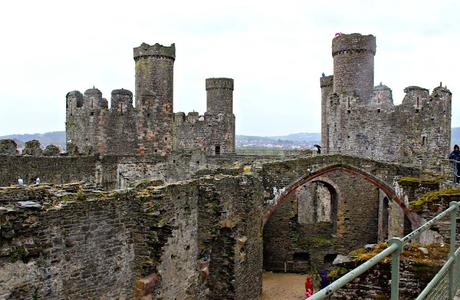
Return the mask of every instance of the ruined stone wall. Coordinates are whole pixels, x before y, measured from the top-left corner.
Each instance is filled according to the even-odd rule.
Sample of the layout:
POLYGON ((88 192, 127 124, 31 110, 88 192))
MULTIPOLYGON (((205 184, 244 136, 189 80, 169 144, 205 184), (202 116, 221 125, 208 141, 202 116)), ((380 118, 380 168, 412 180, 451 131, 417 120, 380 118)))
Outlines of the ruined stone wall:
POLYGON ((449 152, 451 124, 451 92, 442 86, 435 88, 430 95, 426 89, 411 86, 405 89, 406 94, 401 105, 395 106, 393 102, 391 89, 381 84, 373 88, 373 50, 375 53, 375 38, 371 36, 363 36, 356 34, 337 36, 333 41, 334 71, 332 91, 327 83, 330 77, 321 78, 322 100, 322 143, 328 153, 345 153, 384 161, 410 164, 440 171, 443 166, 442 160, 446 158, 449 152))
MULTIPOLYGON (((343 287, 331 296, 331 299, 389 299, 391 288, 391 266, 389 262, 380 263, 364 273, 356 279, 343 287)), ((416 262, 408 260, 402 260, 400 270, 400 281, 399 286, 400 290, 399 299, 415 299, 438 271, 441 265, 437 262, 428 264, 423 262, 416 262)), ((350 270, 362 263, 352 262, 340 264, 341 267, 350 270)))
MULTIPOLYGON (((411 178, 400 178, 397 184, 399 189, 411 211, 416 215, 418 226, 420 226, 448 208, 451 201, 460 201, 460 190, 452 187, 446 187, 442 185, 440 179, 427 179, 411 178)), ((425 244, 438 243, 442 242, 449 243, 450 235, 450 214, 434 224, 429 230, 423 233, 417 238, 417 242, 425 244)), ((457 240, 460 240, 460 223, 457 221, 457 240)))
POLYGON ((34 179, 38 176, 42 182, 55 183, 67 183, 79 181, 83 181, 94 184, 106 190, 124 189, 146 180, 155 180, 168 183, 189 179, 193 177, 197 178, 204 175, 221 173, 232 174, 239 171, 244 165, 256 163, 260 164, 273 158, 227 154, 223 154, 219 156, 206 156, 202 151, 177 151, 166 157, 155 155, 149 157, 113 155, 108 155, 100 157, 94 156, 42 156, 38 157, 13 155, 0 156, 0 186, 6 186, 17 183, 20 176, 26 184, 35 183, 34 179))
POLYGON ((150 295, 155 298, 172 299, 258 299, 261 288, 261 228, 262 197, 260 181, 251 176, 220 176, 216 178, 211 177, 159 187, 145 185, 139 189, 126 192, 105 192, 88 190, 77 184, 52 187, 42 185, 23 188, 0 188, 1 245, 0 258, 2 269, 0 276, 0 295, 1 299, 34 298, 58 299, 67 298, 139 298, 150 295))
POLYGON ((42 157, 20 156, 0 156, 0 186, 6 186, 18 183, 18 178, 22 178, 25 184, 30 184, 35 183, 35 178, 39 177, 42 182, 55 183, 57 184, 85 180, 93 183, 95 179, 95 169, 97 158, 93 156, 77 157, 42 157))
POLYGON ((199 237, 198 241, 200 257, 210 257, 209 268, 209 277, 207 283, 208 295, 209 299, 258 299, 261 292, 262 260, 262 227, 261 218, 257 217, 262 215, 263 202, 261 182, 250 176, 245 176, 237 183, 221 182, 219 186, 203 185, 200 189, 200 194, 205 194, 208 201, 199 203, 200 208, 198 219, 199 237), (233 190, 240 190, 238 198, 233 190), (218 235, 213 237, 213 233, 218 235))
POLYGON ((109 201, 92 196, 92 201, 84 201, 87 196, 82 190, 70 197, 70 191, 76 192, 75 187, 68 186, 56 194, 44 191, 42 186, 28 192, 29 198, 19 199, 8 205, 4 196, 5 189, 1 189, 0 216, 3 225, 0 230, 1 248, 0 260, 2 267, 0 278, 0 299, 35 299, 90 298, 109 298, 130 297, 135 278, 134 269, 134 250, 132 210, 128 201, 109 201))
POLYGON ((323 153, 329 153, 329 137, 330 125, 327 121, 328 108, 328 104, 327 104, 329 96, 332 92, 333 88, 333 76, 325 76, 320 78, 321 96, 321 143, 323 153))
POLYGON ((108 109, 108 103, 106 99, 102 98, 102 94, 96 87, 85 91, 84 96, 78 91, 69 92, 66 96, 66 137, 67 147, 71 143, 77 146, 79 151, 86 154, 92 154, 98 152, 100 146, 104 144, 104 131, 106 127, 106 116, 108 109))
POLYGON ((427 168, 440 170, 443 166, 442 161, 449 152, 450 137, 451 95, 449 91, 440 87, 436 88, 430 96, 427 91, 416 87, 406 88, 407 94, 402 104, 398 106, 388 106, 375 104, 371 106, 358 105, 356 99, 352 97, 331 95, 329 99, 328 115, 326 121, 330 128, 329 135, 326 139, 330 142, 330 152, 352 154, 379 160, 417 165, 427 168))
POLYGON ((296 272, 307 272, 314 271, 319 268, 329 268, 338 254, 346 255, 351 250, 366 244, 376 243, 378 239, 379 223, 379 194, 377 188, 361 178, 338 171, 321 177, 314 182, 303 185, 281 205, 267 222, 264 228, 264 266, 265 270, 296 272))
POLYGON ((207 113, 203 116, 199 116, 198 113, 189 113, 186 117, 184 113, 176 113, 174 117, 173 138, 174 136, 173 146, 175 150, 193 150, 198 149, 209 155, 218 155, 235 153, 235 120, 234 115, 214 114, 207 113))
POLYGON ((111 105, 105 132, 105 148, 103 153, 107 155, 134 155, 138 154, 138 138, 136 125, 137 115, 133 105, 133 95, 129 90, 121 89, 112 91, 111 105))

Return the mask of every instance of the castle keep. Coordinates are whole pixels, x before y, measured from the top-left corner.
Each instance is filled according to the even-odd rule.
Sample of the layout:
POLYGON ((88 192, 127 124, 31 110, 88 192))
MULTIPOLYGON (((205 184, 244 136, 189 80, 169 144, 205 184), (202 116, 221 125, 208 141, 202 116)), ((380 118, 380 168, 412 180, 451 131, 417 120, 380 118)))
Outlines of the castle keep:
POLYGON ((332 42, 332 50, 334 74, 320 78, 322 101, 322 120, 321 133, 323 150, 328 153, 339 153, 350 154, 390 162, 407 163, 432 168, 438 165, 447 155, 449 151, 451 128, 451 92, 441 85, 433 89, 431 95, 427 89, 411 85, 403 90, 406 94, 401 105, 394 105, 391 89, 383 84, 374 87, 374 56, 376 52, 376 38, 371 35, 363 35, 354 33, 337 35, 332 42))
POLYGON ((207 112, 201 116, 195 112, 185 114, 181 112, 173 113, 173 71, 175 56, 175 44, 168 47, 157 44, 152 45, 144 44, 134 49, 135 71, 135 108, 133 104, 133 95, 131 91, 123 89, 112 90, 110 109, 107 101, 99 90, 93 87, 82 94, 78 91, 70 91, 66 97, 66 132, 68 149, 76 146, 79 152, 87 154, 98 153, 103 155, 140 156, 166 155, 172 151, 181 150, 200 150, 209 155, 235 153, 235 118, 233 114, 233 79, 225 78, 210 78, 206 80, 207 100, 207 112))

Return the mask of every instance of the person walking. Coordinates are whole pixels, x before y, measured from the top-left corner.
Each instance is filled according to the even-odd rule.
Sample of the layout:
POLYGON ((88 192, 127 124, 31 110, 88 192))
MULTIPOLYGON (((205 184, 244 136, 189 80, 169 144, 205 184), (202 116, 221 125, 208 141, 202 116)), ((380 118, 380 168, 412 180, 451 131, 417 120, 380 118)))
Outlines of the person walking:
POLYGON ((458 184, 460 181, 460 149, 458 145, 454 145, 453 151, 450 153, 449 158, 453 165, 454 177, 454 183, 458 184))

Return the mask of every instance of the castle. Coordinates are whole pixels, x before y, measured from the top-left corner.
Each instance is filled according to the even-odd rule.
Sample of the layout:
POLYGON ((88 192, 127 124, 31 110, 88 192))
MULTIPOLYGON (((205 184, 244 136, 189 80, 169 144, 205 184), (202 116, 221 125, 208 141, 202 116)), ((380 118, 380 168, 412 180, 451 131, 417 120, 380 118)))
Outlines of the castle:
POLYGON ((175 44, 168 47, 158 44, 152 45, 144 44, 134 49, 135 71, 135 107, 133 107, 133 95, 131 91, 123 89, 112 90, 110 109, 107 100, 102 97, 102 93, 94 87, 85 91, 83 95, 78 91, 71 91, 66 96, 66 132, 68 149, 77 147, 78 151, 85 154, 93 154, 127 156, 165 156, 172 151, 183 150, 200 150, 209 155, 229 154, 235 152, 235 117, 233 113, 233 79, 225 78, 206 78, 207 104, 207 112, 202 116, 195 112, 185 114, 181 112, 173 113, 173 69, 175 58, 175 44))
POLYGON ((393 102, 391 89, 381 83, 374 87, 374 58, 376 51, 376 38, 371 35, 354 34, 339 34, 332 40, 333 75, 320 77, 322 117, 321 132, 322 146, 326 153, 342 153, 391 162, 419 165, 430 168, 437 167, 449 152, 451 129, 451 93, 447 88, 440 86, 436 87, 430 95, 427 89, 411 85, 403 90, 406 94, 401 104, 396 106, 393 102))
MULTIPOLYGON (((175 57, 174 44, 169 47, 143 44, 133 50, 136 66, 135 107, 132 92, 122 89, 112 91, 111 108, 98 89, 89 89, 84 94, 74 91, 67 94, 67 153, 61 154, 55 146, 42 151, 38 141, 28 142, 20 156, 13 140, 0 141, 0 299, 261 299, 263 271, 312 273, 321 268, 339 276, 343 269, 352 269, 357 261, 349 253, 366 245, 370 247, 393 236, 403 236, 460 198, 460 193, 439 194, 439 199, 431 196, 446 184, 442 176, 426 174, 419 164, 438 164, 449 150, 451 103, 451 92, 440 85, 429 95, 428 90, 417 87, 408 87, 402 105, 394 106, 390 89, 383 85, 373 86, 373 62, 376 48, 375 37, 351 34, 336 37, 333 41, 334 75, 321 77, 322 105, 322 141, 325 151, 335 155, 315 155, 285 159, 280 157, 235 155, 235 121, 232 111, 233 80, 222 78, 206 79, 207 111, 202 117, 195 113, 173 113, 173 65, 175 57), (422 198, 430 191, 430 201, 413 201, 422 198), (24 179, 25 186, 14 185, 19 177, 24 179), (42 184, 28 184, 38 177, 42 184)), ((351 283, 332 296, 337 299, 390 298, 389 264, 383 264, 361 275, 359 284, 351 283)), ((438 269, 431 261, 425 268, 425 253, 422 264, 408 256, 401 259, 401 298, 414 299, 438 269)), ((452 231, 445 230, 445 224, 428 233, 423 241, 448 243, 452 231)), ((421 247, 412 247, 420 256, 421 247)), ((415 242, 422 243, 422 238, 414 237, 415 242)))

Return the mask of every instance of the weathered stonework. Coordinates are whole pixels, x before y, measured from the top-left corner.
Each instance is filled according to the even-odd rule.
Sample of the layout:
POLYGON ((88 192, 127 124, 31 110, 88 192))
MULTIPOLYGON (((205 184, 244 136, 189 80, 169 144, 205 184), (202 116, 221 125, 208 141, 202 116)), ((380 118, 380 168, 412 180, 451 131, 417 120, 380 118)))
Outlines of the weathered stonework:
POLYGON ((61 151, 59 147, 54 145, 49 145, 44 149, 42 154, 45 156, 57 156, 59 155, 61 151))
POLYGON ((421 176, 418 169, 342 155, 328 155, 280 161, 253 161, 240 157, 181 155, 166 158, 114 157, 109 156, 51 157, 6 156, 8 162, 14 165, 30 163, 31 176, 35 176, 33 165, 40 170, 43 180, 63 170, 75 170, 74 162, 82 169, 71 176, 90 179, 108 187, 124 180, 124 188, 135 187, 127 191, 105 192, 90 189, 95 185, 69 185, 54 187, 32 185, 0 189, 0 209, 2 244, 0 260, 5 262, 5 278, 0 277, 1 290, 10 298, 45 297, 51 299, 91 295, 98 298, 140 298, 145 297, 193 299, 259 299, 262 267, 268 270, 303 272, 320 267, 329 268, 335 257, 363 244, 376 242, 381 234, 377 228, 381 223, 380 192, 366 180, 377 180, 390 187, 401 176, 421 176), (271 201, 304 177, 327 171, 306 185, 316 185, 313 194, 303 193, 303 185, 293 189, 290 198, 280 203, 271 201), (100 287, 89 281, 97 277, 100 287), (346 173, 347 165, 357 174, 346 173), (315 213, 298 211, 300 206, 315 213), (181 176, 189 181, 174 182, 181 176), (267 220, 267 213, 274 207, 274 211, 267 220), (142 180, 142 174, 153 181, 142 180), (214 176, 201 177, 209 172, 214 176), (114 289, 113 282, 120 282, 114 289))
MULTIPOLYGON (((276 209, 267 221, 264 227, 264 268, 271 271, 306 272, 312 272, 320 268, 331 268, 333 260, 339 255, 346 255, 349 251, 366 244, 373 244, 383 239, 387 239, 390 232, 389 223, 393 217, 388 206, 381 206, 379 201, 381 196, 377 186, 367 181, 366 177, 349 174, 340 169, 336 169, 316 178, 312 181, 293 189, 292 193, 279 204, 275 203, 276 209)), ((266 196, 273 189, 285 194, 294 183, 285 184, 283 179, 298 178, 297 170, 309 170, 310 174, 315 174, 316 163, 320 160, 324 160, 327 156, 320 156, 303 161, 297 160, 286 162, 276 162, 264 165, 263 178, 266 183, 266 196)), ((360 158, 359 162, 372 170, 374 175, 380 174, 394 178, 401 171, 389 165, 379 171, 360 158)), ((390 204, 400 209, 402 216, 401 232, 404 232, 404 221, 407 217, 399 204, 395 201, 388 200, 390 204)), ((344 165, 346 160, 340 159, 334 162, 333 158, 327 162, 323 161, 321 169, 328 165, 344 165)), ((414 169, 407 168, 404 173, 418 172, 414 169)), ((387 185, 392 186, 393 179, 387 178, 387 185)), ((275 191, 269 198, 277 195, 275 191)), ((407 228, 411 229, 410 222, 407 228)), ((272 204, 272 199, 267 201, 272 204)))
POLYGON ((262 251, 261 245, 262 187, 259 180, 252 176, 222 176, 208 177, 160 187, 149 186, 125 192, 105 192, 87 189, 80 185, 17 187, 0 189, 0 237, 2 242, 0 249, 0 299, 34 298, 58 299, 67 298, 81 298, 140 299, 146 296, 155 298, 206 299, 257 299, 261 289, 262 251))
POLYGON ((17 155, 18 153, 17 149, 17 145, 15 141, 10 139, 3 139, 5 140, 0 140, 0 155, 17 155))
POLYGON ((233 113, 233 79, 223 78, 211 78, 206 80, 207 100, 207 111, 202 117, 195 113, 189 113, 186 118, 185 113, 173 113, 173 69, 175 57, 175 46, 150 45, 143 43, 140 47, 134 48, 135 72, 135 108, 133 104, 133 94, 129 90, 121 89, 112 90, 110 110, 106 101, 98 89, 89 89, 83 95, 77 91, 69 92, 66 97, 66 129, 68 152, 71 145, 76 145, 80 153, 89 155, 97 153, 103 155, 146 156, 166 156, 176 151, 187 150, 199 150, 209 155, 221 155, 235 152, 235 117, 233 113))
POLYGON ((451 112, 451 92, 446 88, 441 86, 434 88, 430 95, 428 89, 412 86, 408 87, 404 90, 406 94, 401 105, 394 106, 391 89, 381 84, 374 87, 373 75, 374 71, 375 37, 371 35, 365 36, 358 34, 343 34, 333 39, 332 45, 332 53, 334 60, 334 75, 320 78, 322 94, 322 141, 323 147, 327 153, 343 153, 371 158, 377 160, 410 164, 440 171, 443 166, 443 160, 448 154, 450 150, 451 112))
POLYGON ((42 155, 42 151, 40 143, 38 140, 32 140, 25 143, 25 146, 22 152, 23 155, 34 156, 40 156, 42 155))

